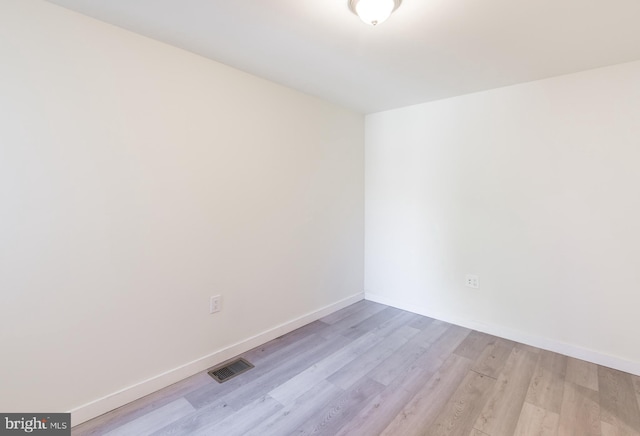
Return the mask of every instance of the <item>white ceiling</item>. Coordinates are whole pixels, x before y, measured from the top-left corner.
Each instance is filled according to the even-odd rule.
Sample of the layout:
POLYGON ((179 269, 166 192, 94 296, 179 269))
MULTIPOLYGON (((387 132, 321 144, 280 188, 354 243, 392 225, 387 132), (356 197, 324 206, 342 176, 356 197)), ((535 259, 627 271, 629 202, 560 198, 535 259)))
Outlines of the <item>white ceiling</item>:
POLYGON ((65 7, 204 56, 310 94, 368 113, 564 74, 640 59, 640 0, 406 0, 388 21, 374 28, 364 24, 348 10, 347 0, 48 0, 65 7))

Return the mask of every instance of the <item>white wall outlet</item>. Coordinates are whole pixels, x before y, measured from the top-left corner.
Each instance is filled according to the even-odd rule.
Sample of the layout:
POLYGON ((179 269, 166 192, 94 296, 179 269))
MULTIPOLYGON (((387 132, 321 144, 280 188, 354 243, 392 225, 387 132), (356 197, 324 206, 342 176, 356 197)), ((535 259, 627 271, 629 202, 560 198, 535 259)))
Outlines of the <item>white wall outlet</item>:
POLYGON ((465 285, 468 287, 477 289, 478 287, 479 289, 479 278, 477 275, 473 275, 467 274, 466 276, 465 285))
POLYGON ((211 296, 210 299, 210 314, 212 314, 221 311, 221 308, 222 298, 219 294, 215 296, 211 296))

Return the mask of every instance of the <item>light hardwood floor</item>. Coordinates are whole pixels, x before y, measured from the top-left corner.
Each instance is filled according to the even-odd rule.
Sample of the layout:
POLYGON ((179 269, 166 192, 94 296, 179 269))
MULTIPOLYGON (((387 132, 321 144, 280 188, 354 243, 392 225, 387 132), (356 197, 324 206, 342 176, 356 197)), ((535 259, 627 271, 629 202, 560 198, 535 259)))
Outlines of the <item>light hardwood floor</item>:
POLYGON ((423 435, 498 436, 569 435, 640 436, 640 377, 367 301, 362 301, 243 354, 256 368, 220 385, 203 372, 128 405, 74 428, 73 435, 261 435, 423 435))

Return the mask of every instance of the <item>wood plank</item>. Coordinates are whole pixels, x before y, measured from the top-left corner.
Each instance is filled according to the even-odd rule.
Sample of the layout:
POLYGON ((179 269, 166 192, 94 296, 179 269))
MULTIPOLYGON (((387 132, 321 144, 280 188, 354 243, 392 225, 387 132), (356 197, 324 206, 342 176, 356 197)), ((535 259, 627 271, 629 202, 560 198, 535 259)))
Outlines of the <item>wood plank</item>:
POLYGON ((506 363, 509 355, 510 355, 515 345, 512 341, 494 337, 494 341, 481 352, 472 369, 476 372, 487 376, 496 379, 506 363))
POLYGON ((435 321, 434 319, 429 317, 423 316, 417 316, 417 318, 411 322, 410 322, 409 326, 415 328, 419 330, 423 330, 427 327, 433 322, 435 321))
POLYGON ((514 432, 514 436, 558 436, 559 414, 547 410, 536 406, 525 401, 519 417, 518 423, 514 432))
POLYGON ((413 392, 411 392, 394 385, 386 386, 384 390, 375 396, 368 400, 360 412, 356 415, 344 426, 339 431, 336 436, 371 435, 379 435, 397 416, 413 396, 413 392))
POLYGON ((106 433, 105 436, 113 436, 148 435, 170 424, 178 419, 195 411, 191 404, 183 398, 180 398, 119 427, 106 433))
POLYGON ((395 333, 400 329, 408 335, 404 336, 408 339, 413 337, 420 332, 420 329, 408 325, 417 318, 420 316, 403 310, 399 315, 381 324, 372 330, 371 332, 377 335, 388 336, 395 333))
POLYGON ((433 436, 466 436, 472 431, 474 424, 490 396, 491 391, 497 380, 486 375, 478 373, 472 370, 468 372, 465 378, 450 398, 445 406, 438 416, 436 420, 428 429, 425 433, 433 436))
POLYGON ((515 347, 522 350, 527 351, 531 353, 538 354, 541 352, 541 349, 530 345, 519 343, 515 343, 515 347))
POLYGON ((306 423, 289 434, 303 435, 312 434, 335 435, 356 416, 359 412, 366 404, 366 400, 375 396, 383 390, 384 386, 372 380, 365 377, 332 401, 322 410, 308 419, 306 423))
POLYGON ((315 344, 326 342, 326 339, 318 333, 327 328, 327 324, 317 321, 311 323, 293 331, 288 334, 281 336, 258 347, 256 347, 243 354, 244 359, 245 358, 260 368, 270 368, 277 364, 282 358, 291 354, 295 350, 299 350, 303 351, 311 347, 315 344))
POLYGON ((425 429, 432 424, 447 404, 448 400, 454 393, 469 372, 473 362, 463 357, 452 354, 434 375, 429 379, 427 383, 422 385, 408 403, 387 427, 382 431, 382 435, 391 436, 402 435, 407 436, 423 434, 425 429))
POLYGON ((210 381, 210 377, 204 372, 190 377, 183 380, 126 405, 72 428, 74 436, 86 436, 101 435, 153 411, 182 397, 186 394, 199 388, 210 381))
POLYGON ((312 334, 305 340, 287 344, 285 347, 273 351, 270 355, 266 356, 259 362, 255 362, 256 367, 239 376, 220 384, 208 377, 208 382, 186 394, 185 398, 196 408, 200 408, 210 404, 217 403, 223 396, 236 394, 239 389, 251 389, 246 386, 252 386, 268 374, 286 369, 300 372, 306 368, 304 364, 314 357, 335 349, 336 345, 345 345, 349 341, 345 338, 338 338, 334 343, 317 334, 312 334))
POLYGON ((601 424, 601 428, 602 436, 620 436, 620 431, 619 433, 618 428, 612 425, 602 421, 599 423, 601 424))
POLYGON ((400 374, 404 372, 415 363, 417 359, 427 351, 425 348, 417 347, 410 342, 403 345, 387 358, 371 369, 367 376, 386 386, 390 385, 400 374))
POLYGON ((326 341, 301 353, 294 353, 284 359, 280 359, 275 366, 266 371, 251 373, 259 368, 255 368, 219 386, 223 395, 214 394, 207 397, 198 397, 194 399, 190 394, 185 397, 197 408, 213 402, 224 401, 233 408, 239 410, 248 404, 266 395, 272 390, 308 368, 318 361, 342 348, 350 342, 347 338, 337 337, 331 341, 326 341), (240 385, 230 390, 223 389, 225 385, 233 383, 238 379, 243 379, 240 385), (200 404, 194 404, 195 399, 200 404))
POLYGON ((411 378, 417 378, 429 379, 448 357, 449 350, 457 346, 468 334, 469 330, 438 321, 429 324, 425 329, 414 336, 407 344, 402 347, 388 359, 382 362, 369 373, 369 377, 385 385, 393 383, 400 385, 404 384, 403 380, 411 378))
POLYGON ((361 300, 342 309, 326 316, 320 319, 321 322, 332 325, 352 315, 369 307, 375 307, 381 310, 387 307, 378 303, 373 302, 366 300, 361 300))
POLYGON ((155 432, 151 433, 152 436, 173 436, 190 435, 198 429, 207 426, 212 422, 220 421, 229 417, 238 412, 223 401, 219 401, 209 404, 196 410, 196 411, 186 415, 163 427, 155 432))
POLYGON ((570 382, 565 382, 563 398, 560 415, 559 426, 559 434, 569 436, 601 436, 600 413, 600 407, 597 392, 570 382))
POLYGON ((270 396, 285 405, 290 405, 300 396, 316 385, 342 368, 348 365, 357 364, 356 360, 364 353, 381 342, 384 339, 370 333, 362 336, 331 354, 315 363, 295 376, 290 377, 284 382, 280 384, 269 392, 270 396))
POLYGON ((323 322, 317 320, 284 335, 278 337, 266 343, 252 349, 243 354, 246 358, 259 363, 263 358, 268 358, 274 353, 276 353, 288 346, 307 339, 311 335, 315 334, 329 327, 329 325, 323 322))
POLYGON ((448 328, 442 333, 440 333, 436 336, 431 336, 428 340, 418 341, 414 342, 418 345, 428 347, 427 352, 433 356, 437 356, 446 359, 471 332, 471 330, 466 328, 454 325, 448 325, 448 328))
POLYGON ((567 357, 548 351, 542 349, 535 374, 532 378, 527 394, 526 401, 543 409, 559 414, 562 403, 565 377, 566 375, 567 357))
POLYGON ((292 404, 281 409, 253 429, 248 431, 246 436, 283 435, 294 434, 297 428, 301 427, 320 411, 327 408, 339 398, 345 392, 329 382, 325 381, 315 386, 310 390, 300 397, 292 404))
POLYGON ((601 420, 606 423, 616 428, 619 433, 623 435, 636 435, 640 434, 640 409, 638 405, 637 397, 632 377, 630 374, 600 366, 598 368, 599 398, 601 413, 601 420))
POLYGON ((576 384, 595 391, 598 391, 598 370, 597 372, 598 365, 571 357, 567 357, 566 381, 576 384))
POLYGON ((486 348, 491 344, 495 343, 497 337, 476 331, 472 331, 458 347, 454 351, 454 353, 475 361, 486 348))
MULTIPOLYGON (((421 347, 428 348, 435 343, 448 331, 453 327, 452 325, 441 321, 435 321, 431 323, 412 338, 411 342, 416 346, 421 347)), ((471 330, 466 330, 467 334, 471 334, 471 330)), ((459 329, 462 327, 454 326, 459 329)))
MULTIPOLYGON (((355 326, 366 320, 368 318, 386 309, 387 306, 375 303, 368 302, 364 307, 359 310, 352 313, 346 317, 329 325, 327 329, 323 330, 320 334, 327 339, 331 339, 338 335, 345 335, 355 326)), ((358 330, 358 332, 362 332, 364 335, 364 330, 358 330)))
POLYGON ((404 312, 398 308, 388 307, 383 310, 376 313, 366 318, 344 330, 341 334, 342 335, 349 338, 356 338, 361 336, 364 334, 373 333, 373 331, 377 329, 383 324, 387 323, 392 319, 400 317, 404 312))
POLYGON ((474 428, 492 436, 512 436, 518 423, 519 418, 528 390, 529 385, 538 361, 538 354, 517 348, 513 348, 504 369, 500 374, 487 402, 476 422, 474 428))
POLYGON ((602 436, 636 436, 640 435, 640 432, 634 431, 629 431, 627 428, 626 430, 616 426, 610 424, 603 421, 599 422, 601 423, 602 436))
MULTIPOLYGON (((328 377, 328 381, 345 390, 349 388, 359 380, 381 364, 399 353, 397 351, 407 343, 406 334, 401 327, 393 333, 359 356, 357 360, 345 365, 328 377)), ((409 327, 412 331, 417 332, 417 330, 409 327)))
POLYGON ((447 331, 434 342, 424 353, 419 356, 417 360, 407 367, 403 365, 396 370, 402 369, 396 376, 392 383, 397 384, 415 393, 421 386, 422 381, 428 379, 439 370, 447 359, 453 354, 453 350, 463 341, 470 332, 468 329, 453 325, 449 325, 447 331))
POLYGON ((209 421, 204 425, 193 430, 189 436, 209 436, 214 435, 237 436, 242 436, 256 428, 269 417, 275 414, 284 407, 283 405, 267 395, 259 398, 225 419, 219 422, 213 421, 209 421))

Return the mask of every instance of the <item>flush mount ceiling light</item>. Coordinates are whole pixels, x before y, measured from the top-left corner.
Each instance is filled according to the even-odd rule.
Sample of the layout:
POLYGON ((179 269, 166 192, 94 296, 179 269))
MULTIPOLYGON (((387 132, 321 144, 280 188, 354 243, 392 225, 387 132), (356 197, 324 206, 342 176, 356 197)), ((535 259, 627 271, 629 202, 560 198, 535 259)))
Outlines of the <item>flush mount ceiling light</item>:
POLYGON ((370 25, 376 26, 386 20, 401 4, 402 0, 349 0, 349 7, 352 12, 359 16, 362 21, 370 25))

